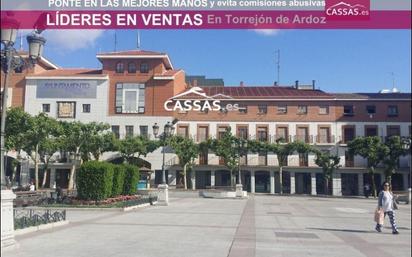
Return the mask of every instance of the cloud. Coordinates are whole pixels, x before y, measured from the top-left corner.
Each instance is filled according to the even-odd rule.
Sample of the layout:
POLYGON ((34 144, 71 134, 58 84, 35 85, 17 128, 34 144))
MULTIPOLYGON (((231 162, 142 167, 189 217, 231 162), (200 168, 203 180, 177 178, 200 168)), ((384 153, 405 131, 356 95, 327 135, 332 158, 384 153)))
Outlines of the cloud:
POLYGON ((253 31, 258 34, 265 36, 274 36, 279 34, 280 32, 280 30, 278 29, 254 29, 253 31))
POLYGON ((70 52, 86 48, 95 46, 96 41, 104 34, 105 30, 50 30, 45 32, 45 36, 47 40, 47 44, 50 44, 53 48, 57 48, 62 51, 66 52, 70 52))

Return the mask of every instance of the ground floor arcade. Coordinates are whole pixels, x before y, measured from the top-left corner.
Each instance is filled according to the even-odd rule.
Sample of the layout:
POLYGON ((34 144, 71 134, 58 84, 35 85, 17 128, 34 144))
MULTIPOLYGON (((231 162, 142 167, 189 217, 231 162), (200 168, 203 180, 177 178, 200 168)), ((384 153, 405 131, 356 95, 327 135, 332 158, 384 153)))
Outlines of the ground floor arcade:
MULTIPOLYGON (((271 194, 280 193, 281 184, 280 180, 282 176, 283 193, 290 194, 305 194, 310 195, 325 194, 325 180, 321 169, 309 167, 284 167, 281 176, 278 168, 268 167, 241 167, 241 182, 245 191, 252 193, 267 193, 271 194)), ((355 169, 339 169, 334 173, 332 178, 329 182, 329 193, 338 196, 350 196, 363 195, 365 184, 372 185, 372 180, 370 174, 364 169, 355 169)), ((230 171, 220 166, 197 166, 191 171, 187 173, 187 184, 189 189, 197 190, 200 189, 230 189, 232 177, 230 171)), ((409 170, 401 170, 392 176, 393 191, 401 191, 406 190, 411 187, 410 179, 411 179, 409 170)), ((166 171, 167 182, 171 188, 183 188, 183 175, 179 167, 172 167, 166 171)), ((380 171, 373 176, 378 190, 385 179, 384 173, 380 171)), ((151 183, 154 186, 161 183, 162 170, 156 170, 151 183)), ((238 173, 237 171, 235 181, 238 182, 238 173)))

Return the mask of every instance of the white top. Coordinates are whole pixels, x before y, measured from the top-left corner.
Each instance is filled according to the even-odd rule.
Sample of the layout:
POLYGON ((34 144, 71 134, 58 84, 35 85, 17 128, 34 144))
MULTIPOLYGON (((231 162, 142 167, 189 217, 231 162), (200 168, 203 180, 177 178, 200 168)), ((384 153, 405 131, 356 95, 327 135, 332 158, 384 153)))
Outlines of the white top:
POLYGON ((388 191, 383 191, 382 202, 382 207, 384 211, 385 212, 389 211, 393 211, 393 195, 388 191))
POLYGON ((31 191, 35 191, 35 187, 32 183, 32 186, 31 184, 29 190, 31 191))

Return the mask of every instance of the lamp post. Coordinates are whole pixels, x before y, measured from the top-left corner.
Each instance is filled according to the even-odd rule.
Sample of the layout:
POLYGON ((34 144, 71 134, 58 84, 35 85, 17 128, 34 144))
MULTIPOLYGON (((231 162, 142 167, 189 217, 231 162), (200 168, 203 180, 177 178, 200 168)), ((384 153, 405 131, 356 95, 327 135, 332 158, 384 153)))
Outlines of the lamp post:
POLYGON ((158 186, 159 191, 158 203, 164 205, 168 205, 168 186, 166 182, 165 165, 165 149, 167 145, 166 144, 166 139, 172 135, 174 131, 174 126, 178 121, 179 120, 175 119, 171 122, 169 121, 165 124, 163 133, 159 134, 159 127, 157 123, 154 124, 152 128, 155 138, 159 138, 162 142, 162 182, 163 183, 158 186))
POLYGON ((6 174, 5 159, 5 130, 7 109, 8 91, 8 86, 10 78, 10 71, 17 69, 21 69, 32 66, 42 54, 44 44, 47 41, 39 35, 39 31, 35 30, 32 34, 27 37, 29 48, 29 60, 27 61, 21 56, 17 52, 13 46, 15 42, 19 25, 17 21, 6 17, 1 20, 3 28, 1 30, 1 67, 5 75, 5 79, 2 96, 1 122, 0 147, 1 197, 1 248, 2 252, 6 249, 14 248, 16 244, 14 237, 14 227, 13 200, 16 196, 6 183, 5 174, 6 174))
MULTIPOLYGON (((29 47, 29 61, 27 62, 19 55, 14 47, 13 47, 16 39, 17 29, 13 28, 1 30, 1 43, 4 47, 1 51, 1 66, 5 76, 5 80, 2 97, 1 124, 1 161, 0 165, 1 171, 1 188, 7 188, 5 181, 5 149, 4 145, 5 139, 5 127, 7 111, 8 89, 10 77, 10 71, 17 69, 30 67, 35 64, 37 60, 41 57, 46 40, 40 36, 37 30, 27 36, 27 40, 29 47)), ((9 24, 13 24, 14 20, 6 19, 1 21, 9 24)), ((18 26, 16 22, 16 26, 18 26)))
POLYGON ((243 196, 243 185, 242 185, 240 164, 241 158, 241 157, 246 155, 245 150, 247 147, 247 140, 243 139, 239 139, 237 143, 237 146, 234 146, 237 148, 238 152, 239 159, 238 162, 238 184, 236 184, 236 196, 241 197, 243 196))

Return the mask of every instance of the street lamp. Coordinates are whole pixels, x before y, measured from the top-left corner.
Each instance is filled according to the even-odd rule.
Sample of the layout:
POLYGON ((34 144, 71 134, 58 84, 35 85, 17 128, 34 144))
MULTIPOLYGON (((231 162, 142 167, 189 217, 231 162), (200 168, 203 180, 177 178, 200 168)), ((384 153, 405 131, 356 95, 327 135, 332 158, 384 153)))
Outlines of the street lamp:
POLYGON ((172 135, 174 131, 174 126, 178 121, 179 120, 175 119, 171 122, 169 121, 165 124, 163 133, 159 134, 159 127, 157 123, 156 123, 152 126, 153 132, 155 138, 159 138, 162 142, 162 184, 158 186, 158 187, 160 191, 159 196, 159 203, 161 204, 168 205, 168 186, 166 182, 165 167, 165 157, 166 139, 172 135))
POLYGON ((241 175, 240 162, 242 157, 246 155, 247 141, 248 140, 243 139, 239 139, 237 143, 237 145, 235 149, 237 148, 239 158, 238 163, 238 183, 236 186, 236 195, 240 197, 244 196, 243 195, 243 186, 241 180, 241 175))
POLYGON ((17 34, 18 22, 12 19, 5 17, 7 18, 2 19, 2 23, 4 23, 6 28, 1 30, 1 43, 3 46, 1 52, 1 67, 5 75, 5 81, 2 96, 1 123, 1 154, 0 158, 1 162, 0 164, 1 174, 1 185, 2 189, 6 187, 5 180, 5 149, 4 145, 5 137, 5 126, 7 110, 8 86, 10 78, 9 74, 12 70, 32 67, 41 56, 42 54, 44 45, 46 41, 44 38, 39 35, 38 31, 34 31, 32 34, 27 36, 27 39, 29 47, 29 60, 27 63, 17 52, 13 46, 15 42, 17 34))

